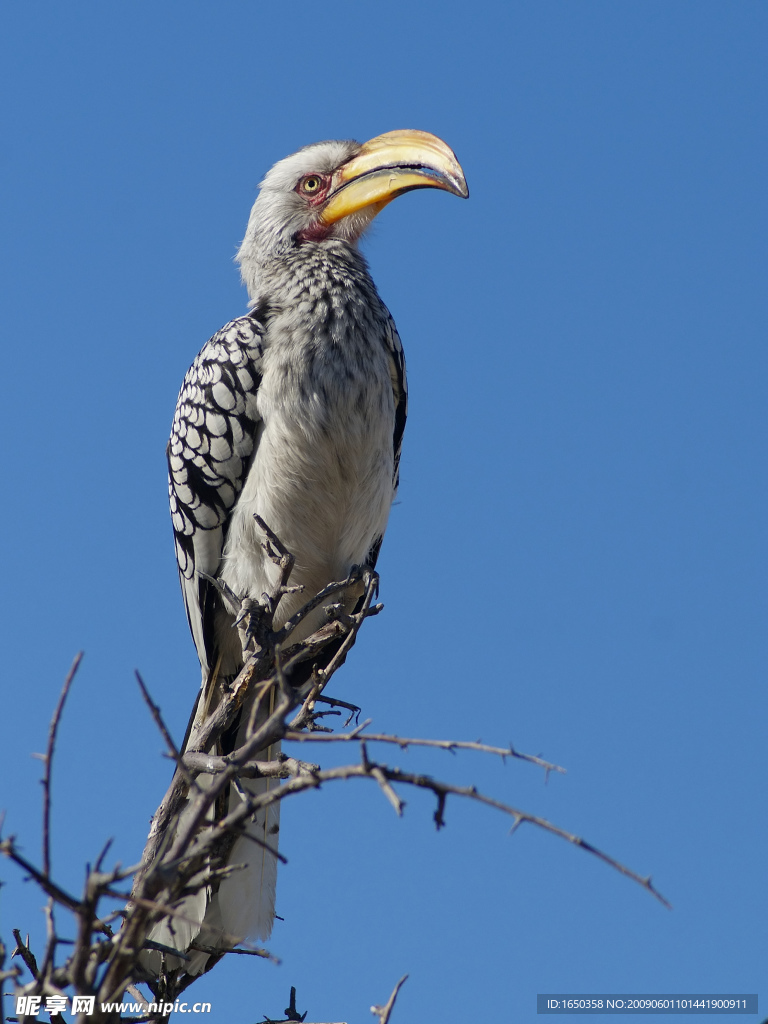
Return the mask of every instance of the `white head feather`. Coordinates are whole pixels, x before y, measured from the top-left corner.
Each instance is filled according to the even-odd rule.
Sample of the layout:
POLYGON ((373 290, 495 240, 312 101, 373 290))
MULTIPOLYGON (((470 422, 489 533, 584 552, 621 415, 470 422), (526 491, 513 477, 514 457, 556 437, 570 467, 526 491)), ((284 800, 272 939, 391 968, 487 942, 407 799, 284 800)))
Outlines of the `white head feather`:
POLYGON ((258 280, 264 267, 293 251, 300 245, 321 244, 329 238, 354 246, 375 216, 376 208, 365 208, 322 229, 322 237, 308 241, 301 238, 302 233, 312 230, 319 222, 323 204, 313 204, 296 190, 303 177, 313 174, 328 176, 360 152, 361 144, 352 140, 332 140, 312 144, 281 160, 272 167, 261 182, 259 194, 252 208, 245 236, 236 257, 241 267, 241 274, 252 298, 256 292, 258 280))

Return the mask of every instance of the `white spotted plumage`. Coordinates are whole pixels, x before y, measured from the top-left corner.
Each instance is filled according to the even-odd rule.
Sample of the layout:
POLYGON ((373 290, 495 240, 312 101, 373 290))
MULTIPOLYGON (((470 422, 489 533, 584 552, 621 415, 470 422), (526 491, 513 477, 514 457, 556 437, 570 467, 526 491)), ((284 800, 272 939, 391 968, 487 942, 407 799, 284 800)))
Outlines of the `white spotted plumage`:
POLYGON ((225 533, 232 510, 242 488, 255 446, 259 421, 257 402, 262 352, 261 337, 263 328, 255 317, 242 317, 227 324, 207 342, 186 374, 178 399, 168 448, 170 508, 182 589, 190 626, 205 676, 211 664, 216 642, 213 626, 214 593, 199 573, 216 576, 219 571, 225 533))
MULTIPOLYGON (((206 683, 215 664, 220 680, 234 675, 242 664, 237 634, 216 590, 200 573, 223 578, 240 597, 261 598, 275 570, 264 553, 254 514, 260 515, 297 560, 291 582, 305 585, 304 594, 284 597, 275 616, 278 626, 306 599, 334 579, 344 578, 354 564, 374 565, 396 489, 406 402, 403 352, 392 320, 378 294, 355 242, 374 215, 361 214, 321 241, 295 241, 301 218, 292 185, 307 168, 331 169, 359 149, 358 143, 318 143, 281 162, 266 176, 238 257, 252 303, 250 314, 230 322, 204 346, 183 381, 168 449, 171 512, 184 602, 206 683)), ((205 944, 269 935, 274 914, 276 859, 244 838, 237 841, 229 861, 250 866, 182 907, 184 915, 198 918, 199 928, 164 922, 154 931, 154 940, 185 950, 202 929, 205 944)), ((252 830, 272 845, 277 845, 277 804, 257 819, 252 830)), ((303 625, 306 636, 322 619, 322 609, 303 625)), ((185 968, 190 974, 204 966, 199 957, 185 968)), ((247 786, 257 793, 267 782, 254 781, 247 786)))

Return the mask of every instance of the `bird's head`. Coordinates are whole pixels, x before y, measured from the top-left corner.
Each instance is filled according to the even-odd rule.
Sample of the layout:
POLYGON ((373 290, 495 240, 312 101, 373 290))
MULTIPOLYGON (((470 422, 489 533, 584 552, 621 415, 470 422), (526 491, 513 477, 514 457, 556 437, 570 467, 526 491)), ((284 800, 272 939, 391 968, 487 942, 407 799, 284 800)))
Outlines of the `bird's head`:
POLYGON ((275 164, 262 181, 259 194, 252 209, 246 234, 237 256, 247 282, 250 270, 264 264, 299 245, 337 239, 354 245, 379 211, 397 196, 414 189, 428 187, 442 189, 466 199, 468 191, 462 170, 451 149, 433 134, 415 130, 398 130, 381 135, 363 144, 353 141, 325 141, 308 146, 275 164))

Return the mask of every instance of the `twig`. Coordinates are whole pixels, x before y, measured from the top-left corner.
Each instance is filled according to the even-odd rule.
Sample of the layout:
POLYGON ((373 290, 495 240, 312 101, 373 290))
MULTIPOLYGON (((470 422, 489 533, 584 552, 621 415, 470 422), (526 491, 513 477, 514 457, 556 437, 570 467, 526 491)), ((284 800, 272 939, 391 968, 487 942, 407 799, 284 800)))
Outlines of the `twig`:
POLYGON ((397 997, 402 986, 409 976, 406 973, 397 983, 384 1007, 376 1006, 371 1007, 372 1014, 379 1017, 379 1024, 388 1024, 397 997))
POLYGON ((279 538, 258 514, 254 514, 253 519, 266 535, 266 541, 263 546, 268 556, 280 570, 280 576, 276 585, 268 596, 270 617, 273 617, 282 596, 290 590, 288 584, 295 562, 293 554, 287 549, 279 538))
POLYGON ((194 786, 194 781, 187 770, 181 754, 175 744, 163 719, 159 706, 154 703, 144 682, 138 670, 135 670, 135 676, 143 697, 149 709, 154 721, 168 748, 169 752, 189 786, 194 786))
POLYGON ((14 837, 10 837, 0 842, 0 852, 16 863, 30 874, 30 875, 45 893, 70 910, 76 913, 80 911, 80 902, 51 881, 47 876, 28 861, 16 850, 14 837))
POLYGON ((149 1011, 149 1004, 139 989, 134 984, 128 984, 125 989, 134 997, 134 999, 142 1005, 145 1012, 149 1011))
POLYGON ((6 1020, 4 1002, 4 981, 12 979, 16 983, 21 973, 21 966, 15 965, 9 969, 4 969, 4 965, 6 960, 6 947, 0 939, 0 1021, 4 1022, 6 1020))
POLYGON ((547 773, 552 772, 566 774, 566 769, 556 764, 547 761, 537 756, 526 754, 516 750, 511 744, 506 749, 477 742, 410 738, 399 737, 395 735, 364 732, 366 725, 370 723, 370 719, 348 733, 319 733, 288 730, 284 737, 286 741, 305 742, 348 742, 363 739, 367 742, 379 742, 392 744, 406 750, 409 746, 431 747, 444 750, 453 753, 457 750, 469 750, 496 755, 503 760, 509 757, 526 761, 544 768, 547 773))
MULTIPOLYGON (((364 620, 375 611, 369 606, 378 589, 378 574, 369 571, 366 575, 366 590, 360 611, 348 617, 352 624, 338 649, 327 666, 314 674, 309 692, 304 699, 301 709, 289 724, 289 730, 300 730, 311 720, 311 705, 320 695, 336 670, 344 661, 355 640, 364 620)), ((357 581, 355 574, 350 574, 350 579, 343 585, 348 586, 357 581)), ((377 611, 384 606, 376 606, 377 611)))
POLYGON ((276 643, 284 644, 299 624, 313 611, 321 605, 327 602, 328 598, 353 586, 361 581, 363 575, 351 575, 345 580, 333 582, 324 588, 297 611, 291 618, 287 620, 275 636, 276 643))
POLYGON ((364 768, 377 782, 388 800, 393 807, 398 817, 402 817, 405 804, 397 795, 379 766, 371 763, 368 758, 366 745, 363 741, 361 744, 361 754, 362 764, 364 768))
POLYGON ((36 959, 28 945, 28 937, 26 944, 23 940, 19 929, 13 929, 12 933, 16 943, 16 947, 11 955, 12 957, 18 954, 36 981, 40 978, 39 971, 36 959))
MULTIPOLYGON (((344 662, 346 655, 355 642, 358 633, 366 617, 376 612, 371 607, 371 602, 378 592, 379 582, 378 574, 373 571, 368 571, 363 577, 366 589, 361 609, 352 616, 349 631, 328 666, 323 669, 319 673, 324 682, 328 680, 339 666, 344 662)), ((382 606, 376 609, 381 610, 382 606)))
POLYGON ((219 956, 223 954, 232 954, 253 956, 266 959, 277 965, 281 963, 280 959, 276 957, 264 948, 243 948, 235 946, 224 948, 201 944, 199 941, 195 941, 190 947, 191 949, 219 956))
POLYGON ((44 980, 48 977, 53 965, 58 940, 56 930, 54 912, 54 900, 50 897, 45 907, 46 925, 46 934, 47 938, 40 975, 44 980))
POLYGON ((43 757, 45 768, 42 782, 43 790, 43 822, 42 849, 43 873, 47 878, 50 874, 50 821, 51 799, 51 782, 52 764, 58 727, 67 697, 83 657, 84 652, 80 651, 75 657, 64 682, 49 728, 46 753, 43 757))

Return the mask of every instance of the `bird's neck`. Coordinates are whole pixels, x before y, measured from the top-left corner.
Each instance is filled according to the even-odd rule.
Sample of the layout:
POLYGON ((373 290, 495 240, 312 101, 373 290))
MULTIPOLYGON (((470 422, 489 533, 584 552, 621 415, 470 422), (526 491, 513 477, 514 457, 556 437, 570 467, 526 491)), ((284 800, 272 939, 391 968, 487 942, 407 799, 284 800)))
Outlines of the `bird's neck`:
POLYGON ((366 260, 356 247, 340 240, 329 239, 319 243, 307 242, 295 246, 263 262, 243 261, 241 268, 242 278, 247 288, 251 307, 264 303, 273 308, 287 308, 324 295, 342 297, 346 293, 362 294, 369 300, 380 302, 377 292, 369 273, 366 260))

